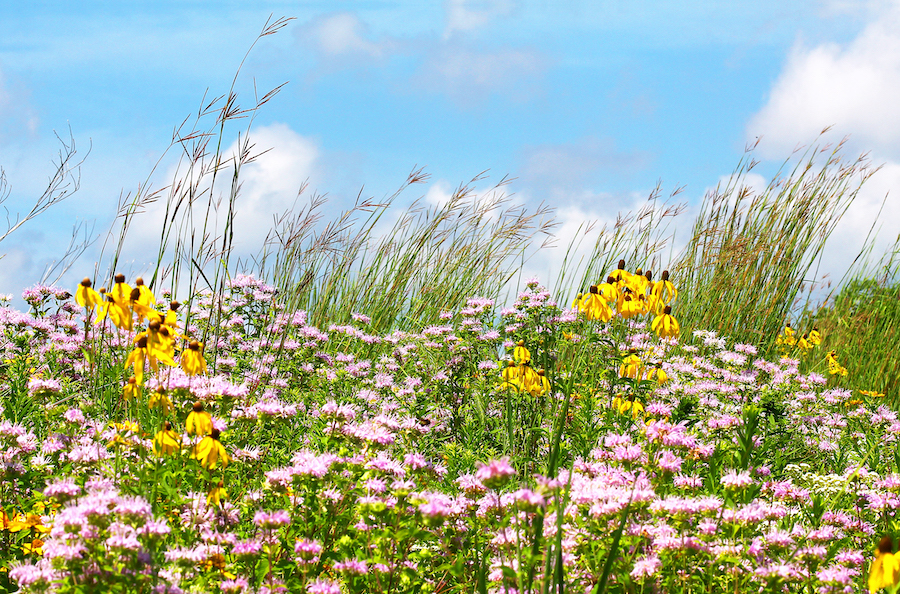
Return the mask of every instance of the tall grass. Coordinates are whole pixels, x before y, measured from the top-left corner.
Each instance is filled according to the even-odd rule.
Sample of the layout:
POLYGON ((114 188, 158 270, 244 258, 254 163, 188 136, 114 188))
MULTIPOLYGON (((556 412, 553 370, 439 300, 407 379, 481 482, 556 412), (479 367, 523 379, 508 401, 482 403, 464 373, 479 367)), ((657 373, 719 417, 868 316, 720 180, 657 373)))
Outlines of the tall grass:
POLYGON ((289 307, 307 310, 314 323, 346 323, 354 312, 369 311, 374 329, 419 327, 438 320, 440 312, 457 308, 473 295, 495 298, 516 272, 535 235, 549 235, 553 226, 550 210, 542 206, 533 211, 512 203, 504 189, 505 179, 486 192, 476 192, 475 184, 484 178, 480 175, 457 188, 445 203, 429 206, 419 199, 397 216, 390 208, 400 193, 412 185, 425 182, 429 176, 415 169, 397 192, 380 203, 361 201, 319 231, 315 225, 322 202, 315 200, 295 217, 282 219, 280 228, 269 236, 273 251, 260 261, 260 271, 288 295, 289 307), (395 216, 394 223, 384 223, 395 216))
POLYGON ((841 217, 851 205, 864 182, 876 171, 865 156, 846 161, 841 153, 843 142, 835 146, 813 147, 788 159, 764 189, 756 194, 747 179, 757 163, 749 150, 729 179, 706 196, 686 246, 672 270, 673 278, 685 298, 678 301, 677 315, 686 328, 713 330, 740 340, 770 348, 779 330, 795 306, 811 269, 820 257, 825 244, 841 217))
POLYGON ((900 402, 900 354, 896 347, 896 337, 900 332, 900 243, 895 243, 875 267, 863 266, 854 270, 837 289, 836 294, 818 307, 806 312, 800 323, 803 328, 818 327, 823 337, 823 352, 835 351, 842 366, 847 369, 846 385, 853 388, 881 393, 895 406, 900 402))

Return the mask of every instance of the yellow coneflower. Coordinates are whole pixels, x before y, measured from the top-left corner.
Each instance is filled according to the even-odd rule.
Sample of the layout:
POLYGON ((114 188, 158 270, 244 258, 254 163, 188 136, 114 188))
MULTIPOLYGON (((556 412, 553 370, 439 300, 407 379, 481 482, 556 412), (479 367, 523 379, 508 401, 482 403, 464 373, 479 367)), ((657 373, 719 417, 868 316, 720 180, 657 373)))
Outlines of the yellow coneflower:
POLYGON ((900 559, 898 559, 898 555, 893 552, 893 541, 891 536, 884 536, 880 541, 876 552, 876 556, 870 568, 868 579, 868 586, 871 593, 874 593, 883 588, 888 588, 900 584, 900 559))

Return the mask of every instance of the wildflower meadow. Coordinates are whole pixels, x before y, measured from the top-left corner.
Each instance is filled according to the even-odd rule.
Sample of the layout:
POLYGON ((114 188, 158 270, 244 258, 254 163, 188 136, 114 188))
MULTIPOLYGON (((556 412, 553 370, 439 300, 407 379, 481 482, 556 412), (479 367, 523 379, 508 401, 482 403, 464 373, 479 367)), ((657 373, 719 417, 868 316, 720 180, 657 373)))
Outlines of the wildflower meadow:
MULTIPOLYGON (((415 202, 384 235, 375 233, 394 200, 361 201, 329 222, 321 221, 324 198, 283 216, 252 268, 233 260, 228 228, 238 224, 240 167, 252 159, 252 151, 222 156, 220 139, 275 96, 277 90, 241 110, 232 91, 200 113, 194 128, 180 131, 172 147, 188 156, 176 174, 190 181, 123 199, 103 260, 76 286, 35 285, 24 291, 27 312, 0 305, 0 592, 44 593, 551 593, 776 592, 813 594, 895 591, 900 580, 900 479, 898 359, 891 337, 899 319, 897 265, 890 252, 874 265, 854 268, 830 293, 812 293, 810 279, 827 237, 873 169, 864 158, 846 161, 839 146, 795 156, 760 194, 750 195, 740 182, 755 164, 742 160, 730 182, 708 196, 685 249, 664 262, 665 226, 680 210, 653 192, 644 209, 590 234, 589 256, 567 258, 555 282, 516 276, 531 240, 552 228, 552 212, 517 207, 501 191, 478 196, 464 184, 447 204, 427 209, 415 202), (148 199, 169 203, 155 262, 142 277, 119 273, 123 241, 148 199), (207 200, 225 213, 222 233, 207 232, 207 200)), ((416 169, 401 189, 428 179, 416 169)))

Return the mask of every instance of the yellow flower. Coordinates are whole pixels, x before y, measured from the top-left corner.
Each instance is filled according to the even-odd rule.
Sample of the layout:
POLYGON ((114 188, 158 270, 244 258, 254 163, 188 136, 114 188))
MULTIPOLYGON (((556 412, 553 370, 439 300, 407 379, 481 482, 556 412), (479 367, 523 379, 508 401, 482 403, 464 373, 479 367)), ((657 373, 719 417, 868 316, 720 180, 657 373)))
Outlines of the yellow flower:
POLYGON ((42 547, 45 541, 37 538, 30 541, 23 542, 22 549, 24 555, 29 555, 43 556, 43 551, 42 547))
POLYGON ((129 367, 133 367, 137 385, 143 385, 143 379, 147 349, 147 341, 146 337, 141 337, 137 342, 137 347, 131 352, 126 360, 125 365, 126 371, 129 367))
POLYGON ((636 419, 639 417, 644 415, 644 408, 641 402, 637 400, 631 400, 620 397, 616 397, 613 401, 612 406, 615 409, 622 415, 631 416, 636 419))
POLYGON ((181 304, 177 301, 172 301, 169 306, 169 309, 166 314, 164 322, 165 325, 171 328, 175 328, 177 325, 177 311, 181 304))
POLYGON ((43 525, 43 521, 40 515, 30 513, 28 514, 19 514, 11 520, 4 522, 6 529, 10 532, 18 532, 27 529, 32 529, 40 533, 49 533, 51 528, 43 525))
POLYGON ((675 317, 671 315, 671 306, 666 306, 661 314, 654 319, 651 325, 652 331, 656 332, 660 338, 677 338, 680 331, 680 326, 675 317))
POLYGON ((513 354, 514 361, 520 364, 525 364, 530 362, 531 358, 530 352, 524 345, 524 341, 519 341, 514 349, 513 354))
POLYGON ((654 368, 649 370, 647 374, 647 380, 655 380, 661 385, 667 383, 669 378, 665 371, 661 368, 654 368))
POLYGON ((803 354, 807 353, 813 346, 810 342, 806 333, 797 341, 797 346, 803 354))
POLYGON ((188 434, 207 435, 213 431, 213 428, 210 414, 204 411, 204 407, 202 403, 198 401, 193 404, 192 412, 188 416, 185 423, 185 429, 188 434))
POLYGON ((226 450, 219 440, 220 433, 218 429, 213 428, 209 435, 203 438, 193 449, 192 457, 198 460, 204 468, 211 470, 215 468, 220 462, 222 467, 226 466, 230 460, 226 450))
POLYGON ((142 277, 137 277, 135 280, 135 285, 139 292, 138 298, 136 301, 142 305, 148 306, 156 304, 155 297, 148 287, 145 286, 144 281, 142 277))
POLYGON ((180 362, 182 368, 187 375, 191 376, 207 373, 207 365, 202 350, 204 345, 196 340, 189 343, 189 348, 181 353, 180 362))
POLYGON ((873 390, 873 391, 860 390, 860 393, 864 395, 868 396, 872 398, 884 398, 885 394, 873 390))
POLYGON ((826 359, 828 367, 828 370, 831 375, 835 375, 846 376, 848 373, 847 369, 842 366, 838 363, 837 358, 836 351, 832 350, 826 355, 826 359))
POLYGON ((623 318, 628 319, 642 313, 647 313, 646 304, 644 295, 633 293, 626 289, 619 297, 616 305, 619 313, 623 318))
POLYGON ((821 342, 821 335, 817 327, 814 327, 812 331, 809 334, 809 342, 814 346, 818 346, 821 342))
POLYGON ((153 453, 158 456, 171 455, 179 451, 181 444, 180 436, 173 430, 170 422, 166 421, 163 425, 163 428, 155 435, 153 443, 153 453))
POLYGON ((776 337, 776 344, 779 345, 793 346, 796 342, 795 334, 793 328, 787 323, 783 331, 783 332, 776 337))
POLYGON ((875 559, 871 564, 868 580, 868 586, 871 594, 883 588, 888 588, 900 584, 900 559, 897 555, 893 553, 893 539, 889 536, 884 536, 879 543, 875 559))
POLYGON ((141 395, 141 384, 137 382, 137 378, 133 376, 127 382, 123 389, 123 396, 124 400, 128 401, 134 398, 139 399, 141 395))
POLYGON ((613 312, 607 301, 599 292, 598 286, 594 285, 590 287, 590 293, 583 297, 580 308, 586 315, 589 320, 598 320, 603 322, 607 322, 612 318, 613 312))
POLYGON ((150 397, 147 404, 152 408, 159 408, 162 413, 166 415, 170 414, 174 412, 174 405, 168 397, 164 388, 158 387, 150 397))
POLYGON ((207 499, 207 505, 219 505, 221 500, 222 499, 227 498, 227 493, 224 487, 223 481, 219 481, 209 492, 207 499))
POLYGON ((90 279, 86 277, 81 282, 76 292, 76 301, 79 306, 91 309, 98 305, 102 304, 103 300, 101 296, 98 292, 91 288, 92 283, 90 279))
POLYGON ((622 377, 626 377, 634 379, 640 379, 643 374, 643 364, 641 359, 633 353, 632 353, 624 358, 623 363, 620 368, 619 375, 622 377))
POLYGON ((652 287, 652 294, 665 305, 667 305, 674 301, 677 297, 678 292, 671 281, 669 281, 669 274, 668 270, 664 270, 659 281, 655 282, 652 287))

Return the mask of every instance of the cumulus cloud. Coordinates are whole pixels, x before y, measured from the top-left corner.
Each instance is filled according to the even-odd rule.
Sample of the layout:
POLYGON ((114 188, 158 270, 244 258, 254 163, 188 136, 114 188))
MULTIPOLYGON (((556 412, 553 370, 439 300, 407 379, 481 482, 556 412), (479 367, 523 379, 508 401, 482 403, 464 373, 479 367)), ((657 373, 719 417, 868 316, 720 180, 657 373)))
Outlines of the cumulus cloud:
POLYGON ((747 132, 749 137, 763 136, 764 142, 761 146, 765 153, 783 155, 800 143, 809 143, 826 127, 833 126, 837 135, 852 135, 854 146, 863 146, 892 158, 900 159, 900 103, 895 99, 900 93, 900 7, 894 6, 883 10, 849 44, 824 43, 810 47, 800 40, 795 44, 763 107, 748 123, 747 132))
POLYGON ((846 158, 869 152, 872 163, 884 166, 864 184, 854 204, 844 216, 826 245, 819 273, 838 281, 862 248, 866 235, 873 226, 877 234, 872 253, 875 260, 891 246, 900 231, 900 103, 895 99, 900 93, 900 5, 873 0, 836 0, 825 3, 825 10, 837 15, 851 9, 870 19, 855 38, 846 43, 823 43, 811 46, 799 41, 795 44, 763 107, 747 124, 748 138, 760 136, 759 155, 782 159, 798 146, 814 141, 824 128, 834 126, 823 140, 835 141, 849 135, 844 151, 846 158))

